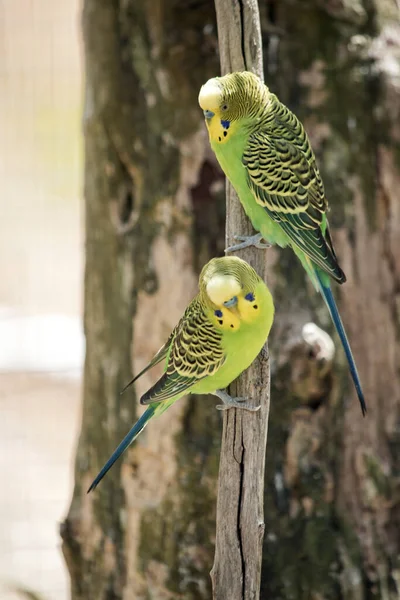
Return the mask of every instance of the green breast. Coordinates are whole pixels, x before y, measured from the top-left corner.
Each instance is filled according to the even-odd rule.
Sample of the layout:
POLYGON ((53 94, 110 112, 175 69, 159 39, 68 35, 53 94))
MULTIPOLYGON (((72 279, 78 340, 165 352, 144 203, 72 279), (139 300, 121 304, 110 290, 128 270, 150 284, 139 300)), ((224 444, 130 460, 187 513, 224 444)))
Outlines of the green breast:
POLYGON ((262 206, 258 204, 248 184, 247 178, 246 167, 243 165, 242 158, 248 140, 248 136, 238 132, 220 143, 216 140, 211 141, 211 146, 222 169, 236 191, 243 207, 255 230, 261 233, 268 242, 284 247, 289 243, 286 235, 279 225, 272 220, 262 206))

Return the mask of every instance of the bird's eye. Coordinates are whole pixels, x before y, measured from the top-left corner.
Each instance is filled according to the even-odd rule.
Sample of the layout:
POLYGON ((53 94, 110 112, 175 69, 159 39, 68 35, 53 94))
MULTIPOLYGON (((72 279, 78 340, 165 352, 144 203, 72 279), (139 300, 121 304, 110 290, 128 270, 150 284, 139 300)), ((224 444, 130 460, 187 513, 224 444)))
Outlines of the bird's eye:
POLYGON ((221 110, 224 111, 228 110, 228 106, 229 105, 225 104, 223 106, 222 104, 221 110))

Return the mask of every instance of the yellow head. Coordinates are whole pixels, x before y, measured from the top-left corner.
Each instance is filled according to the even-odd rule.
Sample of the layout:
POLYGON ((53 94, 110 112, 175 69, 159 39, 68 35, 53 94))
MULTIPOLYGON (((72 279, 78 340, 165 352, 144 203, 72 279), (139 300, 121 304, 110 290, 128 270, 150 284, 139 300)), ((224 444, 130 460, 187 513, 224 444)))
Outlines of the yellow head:
POLYGON ((225 257, 212 259, 203 269, 200 276, 199 284, 201 297, 209 310, 215 325, 219 328, 233 332, 238 331, 242 323, 250 323, 256 320, 259 316, 266 293, 269 294, 265 284, 250 265, 238 257, 225 257))
POLYGON ((237 121, 241 119, 255 117, 262 107, 264 108, 269 98, 269 90, 254 73, 246 72, 237 72, 208 80, 201 88, 198 100, 203 111, 211 139, 223 143, 227 141, 235 130, 237 121))

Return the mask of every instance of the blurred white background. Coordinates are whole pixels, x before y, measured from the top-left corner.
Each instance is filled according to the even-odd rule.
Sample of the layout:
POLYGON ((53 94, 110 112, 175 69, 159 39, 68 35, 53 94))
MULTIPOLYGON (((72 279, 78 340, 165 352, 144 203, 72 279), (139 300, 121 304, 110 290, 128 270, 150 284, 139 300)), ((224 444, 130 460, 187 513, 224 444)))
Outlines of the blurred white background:
POLYGON ((68 579, 60 550, 58 526, 68 507, 73 483, 73 458, 79 419, 80 397, 80 380, 84 349, 81 321, 82 301, 83 240, 81 107, 82 103, 81 69, 80 6, 77 0, 0 0, 0 450, 0 599, 5 600, 25 597, 20 590, 29 590, 45 600, 64 600, 69 597, 68 579))

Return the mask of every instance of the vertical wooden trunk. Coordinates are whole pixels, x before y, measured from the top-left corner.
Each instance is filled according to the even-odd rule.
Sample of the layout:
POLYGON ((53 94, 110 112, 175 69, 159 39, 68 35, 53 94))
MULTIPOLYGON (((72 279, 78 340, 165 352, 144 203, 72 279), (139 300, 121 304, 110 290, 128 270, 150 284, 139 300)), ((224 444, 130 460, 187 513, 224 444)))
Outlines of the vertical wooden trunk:
MULTIPOLYGON (((226 411, 224 415, 217 499, 215 556, 211 574, 214 600, 255 600, 259 599, 264 531, 264 515, 263 508, 265 460, 270 402, 270 370, 267 345, 251 366, 229 388, 233 396, 252 398, 261 407, 257 414, 239 410, 226 411)), ((261 27, 257 0, 248 0, 244 2, 228 0, 215 0, 217 19, 219 48, 222 74, 247 69, 263 78, 261 27)), ((235 191, 227 181, 226 199, 227 203, 226 234, 227 247, 235 242, 234 235, 252 235, 252 227, 246 216, 235 191)), ((267 276, 266 254, 251 246, 238 254, 248 261, 265 281, 267 276)))
POLYGON ((268 2, 265 7, 265 46, 266 82, 303 121, 316 153, 331 207, 330 219, 337 254, 349 281, 342 286, 334 287, 365 390, 369 414, 363 420, 338 339, 333 335, 337 352, 333 364, 317 357, 320 348, 303 342, 300 327, 310 319, 333 334, 333 328, 321 298, 310 289, 295 258, 289 252, 279 252, 275 291, 277 311, 271 354, 275 359, 272 375, 271 409, 267 474, 270 482, 266 489, 267 539, 264 556, 263 591, 266 597, 282 598, 393 599, 399 595, 400 506, 399 499, 400 351, 399 328, 400 218, 398 192, 399 183, 400 47, 399 12, 395 5, 377 0, 373 2, 302 3, 268 2))
MULTIPOLYGON (((196 99, 201 83, 214 73, 217 64, 213 5, 187 7, 187 2, 160 2, 85 0, 83 12, 86 81, 84 125, 86 162, 85 171, 86 239, 85 307, 86 354, 83 395, 83 418, 75 465, 76 482, 69 513, 61 528, 63 550, 71 577, 73 600, 163 597, 172 589, 188 598, 208 598, 210 593, 209 570, 212 562, 218 441, 221 425, 213 400, 183 401, 149 426, 139 441, 113 469, 95 492, 85 495, 90 481, 137 417, 137 403, 133 390, 120 397, 119 392, 132 375, 132 355, 136 373, 151 358, 167 337, 196 291, 198 270, 211 255, 221 253, 224 246, 224 218, 222 178, 206 154, 206 134, 196 99)), ((143 377, 137 389, 141 394, 160 372, 156 370, 143 377)))

